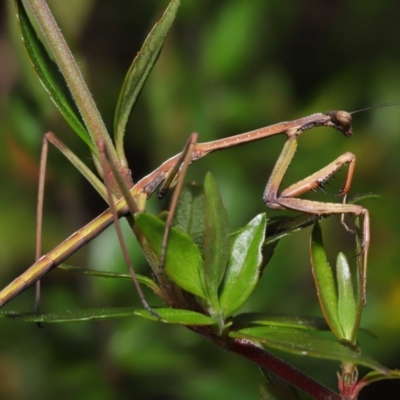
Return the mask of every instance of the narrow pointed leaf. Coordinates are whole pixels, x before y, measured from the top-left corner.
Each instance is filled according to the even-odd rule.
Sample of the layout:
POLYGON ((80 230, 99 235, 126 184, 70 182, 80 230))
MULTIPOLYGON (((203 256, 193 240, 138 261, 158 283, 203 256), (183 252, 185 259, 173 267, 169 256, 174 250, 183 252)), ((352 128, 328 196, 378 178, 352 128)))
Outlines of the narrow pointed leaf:
MULTIPOLYGON (((67 264, 60 264, 57 269, 62 269, 68 271, 77 273, 96 277, 109 278, 126 279, 131 280, 132 278, 130 274, 126 273, 115 272, 109 271, 103 271, 92 269, 87 269, 69 265, 67 264)), ((144 284, 147 286, 151 287, 151 283, 155 284, 151 279, 143 275, 135 274, 139 282, 144 284)))
POLYGON ((357 331, 355 326, 357 315, 357 309, 355 301, 350 269, 348 262, 343 253, 339 253, 337 260, 337 267, 336 267, 338 287, 338 313, 341 326, 344 333, 344 338, 350 341, 354 341, 353 333, 357 331))
POLYGON ((206 228, 204 242, 204 270, 207 289, 214 311, 219 310, 218 294, 218 290, 224 276, 229 256, 229 226, 227 213, 223 205, 216 182, 211 174, 207 173, 204 183, 205 201, 205 224, 206 228))
POLYGON ((304 213, 293 217, 285 216, 277 216, 272 218, 268 218, 267 223, 267 230, 266 234, 265 245, 271 244, 279 240, 284 237, 307 227, 315 223, 319 219, 314 215, 304 213))
POLYGON ((247 327, 264 325, 267 326, 278 326, 309 330, 328 330, 330 329, 325 320, 321 317, 296 316, 260 313, 245 313, 235 316, 233 320, 235 329, 243 328, 247 327))
POLYGON ((89 147, 91 151, 95 152, 95 149, 70 92, 64 79, 58 67, 51 58, 43 45, 39 39, 27 15, 21 0, 15 0, 15 5, 22 37, 25 47, 34 69, 40 81, 50 96, 52 100, 70 126, 81 138, 89 147))
MULTIPOLYGON (((90 269, 86 269, 65 264, 61 264, 57 267, 60 269, 63 269, 68 271, 91 276, 96 277, 118 279, 132 280, 132 276, 127 273, 122 273, 107 271, 102 271, 90 269)), ((161 290, 154 281, 147 277, 136 273, 136 277, 139 283, 146 285, 149 288, 156 294, 160 297, 162 297, 161 290)))
POLYGON ((389 370, 387 375, 377 371, 372 371, 365 375, 361 380, 357 382, 356 387, 357 385, 357 393, 366 386, 371 384, 372 383, 388 379, 400 379, 400 371, 398 370, 389 370))
POLYGON ((263 265, 262 269, 267 266, 273 255, 276 247, 282 238, 307 227, 313 224, 317 221, 316 217, 304 213, 293 217, 283 216, 279 216, 267 219, 267 228, 263 251, 263 265))
MULTIPOLYGON (((143 309, 132 308, 128 307, 123 307, 119 308, 89 309, 84 310, 62 311, 58 311, 38 314, 33 312, 23 313, 17 313, 12 311, 6 312, 0 312, 0 317, 7 318, 29 322, 56 323, 76 322, 97 321, 108 319, 123 318, 138 316, 157 321, 158 319, 143 309)), ((202 314, 187 310, 164 308, 153 308, 162 318, 160 322, 175 324, 190 325, 212 325, 216 322, 209 317, 202 314)))
MULTIPOLYGON (((169 278, 184 290, 202 298, 207 299, 204 285, 203 264, 200 252, 189 236, 173 228, 170 233, 166 253, 164 269, 169 278)), ((152 215, 144 213, 139 213, 135 215, 135 222, 148 241, 155 255, 159 260, 165 227, 165 222, 152 215)))
POLYGON ((220 303, 225 318, 229 316, 243 305, 253 291, 259 279, 262 260, 262 248, 264 240, 266 221, 266 215, 264 213, 257 216, 238 232, 231 236, 231 246, 229 259, 223 283, 220 292, 220 303))
POLYGON ((329 264, 323 244, 321 230, 318 222, 314 227, 312 232, 310 246, 312 269, 320 305, 326 320, 335 336, 340 339, 344 337, 338 314, 338 303, 334 279, 331 267, 329 264))
POLYGON ((121 158, 123 152, 123 139, 128 119, 132 109, 148 76, 157 60, 160 53, 169 30, 175 18, 180 2, 179 0, 172 0, 166 10, 162 18, 156 24, 151 31, 142 46, 129 69, 122 87, 116 109, 114 120, 114 132, 117 152, 121 158))
POLYGON ((324 339, 301 329, 277 327, 256 327, 254 328, 248 328, 235 332, 231 332, 229 335, 236 338, 242 338, 261 343, 265 346, 282 350, 289 353, 300 355, 352 363, 365 366, 380 372, 384 374, 388 374, 388 369, 372 359, 339 343, 324 339))
MULTIPOLYGON (((181 309, 165 308, 161 309, 157 308, 156 311, 162 318, 161 322, 173 324, 190 325, 215 325, 215 321, 210 317, 203 314, 199 313, 189 310, 181 309), (159 310, 161 311, 159 314, 159 310)), ((155 316, 150 314, 146 310, 142 309, 137 311, 137 315, 155 321, 159 321, 155 316)))

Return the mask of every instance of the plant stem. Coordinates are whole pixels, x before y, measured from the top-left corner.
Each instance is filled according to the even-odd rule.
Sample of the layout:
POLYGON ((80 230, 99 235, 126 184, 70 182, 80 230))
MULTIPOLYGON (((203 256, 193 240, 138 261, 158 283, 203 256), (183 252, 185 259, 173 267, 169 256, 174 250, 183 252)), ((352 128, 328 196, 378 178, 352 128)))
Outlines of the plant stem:
POLYGON ((225 338, 216 336, 210 326, 187 326, 187 328, 201 335, 210 341, 226 350, 240 355, 281 378, 290 384, 296 387, 317 400, 342 400, 341 396, 325 386, 321 384, 289 364, 248 340, 236 338, 225 338))
MULTIPOLYGON (((44 36, 65 79, 82 117, 87 129, 96 148, 99 140, 105 140, 111 156, 118 166, 120 164, 115 149, 99 112, 74 58, 45 0, 27 0, 44 36)), ((96 165, 99 158, 98 154, 94 154, 96 165)), ((100 175, 102 171, 98 171, 100 175)))
POLYGON ((266 370, 275 374, 314 398, 318 400, 340 400, 341 396, 322 385, 305 374, 259 347, 249 341, 242 339, 234 339, 231 343, 230 350, 247 358, 266 370))

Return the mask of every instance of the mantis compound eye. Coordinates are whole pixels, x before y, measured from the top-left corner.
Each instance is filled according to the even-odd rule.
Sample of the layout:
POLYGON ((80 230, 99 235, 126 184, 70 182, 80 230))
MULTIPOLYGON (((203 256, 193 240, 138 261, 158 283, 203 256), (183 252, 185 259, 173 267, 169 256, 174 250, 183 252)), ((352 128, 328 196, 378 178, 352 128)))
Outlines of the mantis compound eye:
POLYGON ((331 121, 335 126, 336 128, 342 132, 347 137, 352 136, 353 133, 351 123, 352 119, 351 114, 345 111, 332 111, 328 113, 327 114, 331 117, 331 121))
POLYGON ((338 124, 342 125, 344 127, 351 127, 351 123, 352 119, 351 115, 348 112, 344 111, 338 111, 335 116, 338 124))

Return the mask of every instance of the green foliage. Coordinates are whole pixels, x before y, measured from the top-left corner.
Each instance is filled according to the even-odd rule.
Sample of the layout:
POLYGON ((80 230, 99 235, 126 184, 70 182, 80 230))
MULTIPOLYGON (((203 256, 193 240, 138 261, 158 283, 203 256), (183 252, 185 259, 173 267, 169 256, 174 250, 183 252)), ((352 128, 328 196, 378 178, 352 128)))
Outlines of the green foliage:
MULTIPOLYGON (((170 276, 180 287, 189 292, 204 299, 207 297, 205 289, 203 266, 200 252, 189 236, 177 230, 173 229, 170 234, 164 267, 166 274, 170 276)), ((135 215, 135 222, 146 238, 149 243, 151 249, 155 254, 158 260, 160 257, 163 237, 165 229, 165 223, 161 221, 152 215, 143 213, 135 215)))
POLYGON ((87 131, 66 83, 56 63, 51 59, 42 43, 39 39, 29 19, 21 0, 15 0, 15 5, 21 33, 26 49, 38 78, 65 119, 71 127, 81 138, 88 145, 91 150, 95 150, 93 144, 87 131))
MULTIPOLYGON (((68 311, 56 311, 42 314, 34 313, 15 313, 11 312, 2 315, 7 318, 18 320, 22 320, 26 322, 55 323, 77 322, 98 321, 109 319, 122 318, 127 318, 135 316, 139 316, 150 320, 157 321, 157 317, 142 309, 136 309, 124 307, 89 310, 91 309, 68 311)), ((171 324, 188 325, 211 325, 215 323, 213 319, 201 314, 188 310, 180 310, 168 308, 156 308, 157 313, 161 316, 162 322, 171 324)))
MULTIPOLYGON (((270 243, 266 234, 266 214, 261 214, 233 234, 229 234, 227 216, 214 178, 209 174, 205 177, 204 196, 199 196, 199 186, 189 185, 184 191, 178 205, 177 213, 180 217, 180 228, 195 225, 197 217, 204 232, 195 232, 194 238, 202 237, 205 241, 199 245, 203 250, 203 255, 191 236, 175 228, 171 229, 167 246, 163 274, 176 285, 175 290, 187 299, 189 294, 194 296, 192 302, 174 300, 174 308, 152 308, 158 314, 154 315, 145 310, 123 307, 41 313, 0 312, 0 316, 30 322, 50 323, 83 322, 137 316, 165 323, 204 327, 211 326, 216 339, 225 337, 258 343, 268 348, 277 349, 292 354, 340 361, 349 368, 361 365, 375 370, 382 376, 397 376, 361 352, 355 345, 355 336, 357 319, 349 266, 343 254, 339 254, 337 268, 339 297, 336 293, 335 285, 322 242, 319 224, 315 225, 312 237, 312 256, 314 274, 323 312, 330 327, 339 340, 351 342, 352 346, 331 341, 315 335, 315 330, 327 328, 317 320, 294 319, 289 316, 275 316, 248 314, 228 318, 243 306, 254 290, 259 280, 262 263, 262 248, 270 243), (228 256, 221 259, 217 249, 227 248, 228 256), (192 208, 194 198, 200 199, 203 204, 192 208), (213 263, 214 256, 219 259, 212 270, 206 263, 213 263), (194 310, 178 308, 179 306, 194 307, 189 304, 196 304, 194 310), (209 234, 214 239, 206 241, 209 234), (184 201, 189 201, 189 207, 184 201)), ((152 251, 158 266, 166 227, 164 221, 150 214, 138 213, 135 217, 135 225, 145 237, 148 249, 144 252, 152 251)), ((144 277, 139 277, 139 281, 151 287, 156 294, 166 293, 168 284, 158 278, 161 287, 151 283, 144 277)), ((86 274, 112 279, 127 277, 114 274, 92 272, 84 270, 86 274)), ((293 231, 298 229, 297 224, 285 224, 293 231)), ((264 387, 263 393, 267 393, 268 389, 264 387)), ((356 381, 350 381, 356 387, 356 381)), ((70 266, 66 269, 74 271, 70 266)), ((229 348, 229 338, 226 344, 229 348)))
MULTIPOLYGON (((124 11, 124 3, 112 5, 115 27, 98 29, 109 38, 129 20, 118 46, 103 49, 104 37, 97 37, 90 45, 99 58, 92 59, 82 51, 80 66, 89 72, 91 88, 107 122, 112 120, 122 74, 142 44, 134 41, 159 19, 141 52, 127 74, 114 118, 120 148, 125 130, 133 129, 138 135, 127 135, 135 177, 144 176, 150 169, 179 150, 186 134, 195 128, 206 141, 329 108, 376 104, 398 97, 396 51, 388 44, 384 50, 376 39, 391 23, 372 29, 376 16, 395 16, 396 2, 359 8, 350 2, 328 10, 316 3, 314 13, 305 13, 296 6, 252 0, 243 4, 238 1, 207 2, 183 2, 171 42, 153 69, 178 7, 178 1, 172 1, 167 14, 160 20, 164 5, 145 3, 124 11), (372 62, 368 63, 353 45, 366 42, 372 62), (116 48, 124 49, 130 56, 119 65, 116 48), (139 102, 137 98, 152 68, 151 76, 139 102), (329 14, 330 24, 322 26, 323 16, 329 14), (137 116, 127 122, 134 104, 137 116)), ((223 208, 214 183, 207 177, 206 197, 200 189, 184 191, 168 245, 165 276, 186 308, 155 308, 165 323, 191 325, 198 332, 212 325, 212 335, 222 340, 251 339, 270 349, 343 361, 346 372, 356 363, 375 369, 358 382, 355 392, 366 384, 397 375, 361 353, 355 345, 360 318, 359 287, 342 252, 338 255, 335 280, 317 227, 313 232, 313 259, 318 295, 326 321, 300 314, 316 315, 315 292, 307 281, 307 252, 295 233, 314 223, 316 218, 305 215, 294 217, 273 216, 267 223, 259 200, 280 143, 265 144, 221 153, 189 173, 199 180, 209 168, 216 174, 228 211, 223 208), (329 326, 340 343, 329 341, 318 332, 329 326), (243 307, 263 313, 236 313, 243 307), (229 234, 227 214, 234 229, 229 234), (259 281, 264 268, 265 280, 259 281)), ((73 278, 57 271, 52 286, 45 282, 44 302, 58 312, 25 315, 10 312, 2 315, 27 321, 66 322, 119 318, 113 324, 113 333, 104 335, 104 322, 92 329, 89 324, 63 324, 44 339, 32 325, 2 323, 12 360, 21 360, 12 365, 36 364, 34 380, 29 372, 25 387, 44 398, 53 398, 52 383, 67 388, 72 397, 84 390, 59 381, 59 370, 83 380, 91 396, 114 398, 133 394, 146 399, 158 392, 177 397, 216 398, 247 398, 261 378, 252 376, 255 367, 240 360, 233 366, 242 379, 234 380, 226 358, 204 348, 201 340, 186 337, 183 327, 162 327, 147 319, 156 319, 138 306, 126 308, 135 295, 119 261, 119 248, 108 231, 91 246, 88 269, 78 269, 90 278, 73 278), (104 347, 121 374, 149 377, 150 385, 144 379, 125 393, 120 385, 111 386, 85 354, 104 354, 104 347), (188 343, 204 355, 204 370, 215 364, 205 386, 189 380, 184 390, 179 372, 184 368, 195 370, 201 361, 192 359, 187 349, 188 343), (74 357, 81 370, 70 368, 71 353, 76 350, 74 357), (49 343, 54 344, 54 355, 48 353, 49 343), (65 342, 64 351, 55 345, 65 342), (88 303, 86 311, 78 309, 88 303)), ((356 136, 350 144, 326 133, 305 136, 290 172, 301 178, 348 148, 357 154, 359 167, 353 183, 362 190, 386 193, 382 200, 368 200, 366 207, 371 207, 372 223, 379 231, 371 261, 370 298, 363 314, 365 323, 386 339, 363 346, 365 354, 371 346, 380 346, 383 354, 395 354, 399 324, 392 318, 399 305, 396 286, 389 266, 396 264, 395 243, 397 195, 393 195, 393 168, 384 159, 397 160, 396 114, 379 110, 363 128, 361 115, 357 115, 356 136), (392 179, 374 179, 378 170, 392 179), (380 288, 387 296, 374 294, 374 287, 380 288)), ((32 197, 27 195, 33 169, 23 162, 35 160, 27 143, 39 143, 42 137, 24 139, 17 127, 25 120, 25 138, 32 134, 32 119, 44 133, 49 127, 62 133, 65 127, 31 109, 25 82, 9 96, 8 118, 2 118, 1 131, 16 134, 6 145, 1 158, 6 171, 19 171, 4 182, 2 225, 8 228, 1 240, 0 255, 10 279, 17 274, 12 269, 30 264, 33 238, 27 236, 33 229, 32 197)), ((34 63, 35 69, 67 122, 91 146, 74 103, 50 60, 34 63)), ((157 207, 151 202, 148 213, 135 216, 156 258, 159 254, 165 224, 151 214, 157 207)), ((57 206, 50 212, 44 246, 51 248, 77 228, 69 217, 62 221, 57 206)), ((276 381, 273 385, 262 384, 262 398, 299 398, 276 381)), ((340 241, 346 234, 330 224, 328 245, 354 256, 360 249, 348 248, 340 241)), ((26 28, 25 41, 32 58, 42 61, 47 57, 33 32, 26 28)), ((164 300, 164 285, 140 275, 139 281, 164 300)), ((65 186, 68 200, 87 201, 67 178, 59 186, 65 186)), ((100 24, 100 13, 111 14, 103 2, 91 11, 98 14, 90 24, 100 24)), ((324 368, 306 371, 323 381, 328 375, 324 368)), ((61 21, 75 19, 68 9, 59 17, 63 32, 69 36, 61 21)), ((136 267, 143 258, 138 247, 131 254, 136 267)), ((21 298, 15 308, 30 308, 31 302, 21 298)), ((54 159, 54 175, 63 170, 54 159)), ((77 264, 87 264, 82 255, 77 264)), ((148 275, 145 265, 138 269, 148 275)), ((330 384, 335 385, 334 369, 330 384)))
POLYGON ((338 254, 336 269, 337 273, 338 297, 338 302, 337 306, 339 315, 338 315, 340 324, 343 330, 344 339, 351 341, 354 339, 355 326, 357 317, 356 313, 357 313, 356 305, 354 295, 350 268, 347 260, 343 253, 338 254))
POLYGON ((370 358, 339 343, 327 340, 307 332, 303 329, 285 327, 269 326, 255 327, 242 329, 237 332, 233 332, 229 335, 233 337, 243 338, 261 343, 266 346, 279 349, 289 353, 327 359, 356 364, 363 365, 376 370, 382 374, 389 375, 389 370, 370 358))
POLYGON ((311 246, 312 251, 313 273, 317 288, 321 306, 325 317, 336 337, 340 338, 344 337, 342 326, 341 327, 339 316, 337 295, 332 270, 328 262, 325 250, 322 241, 322 235, 318 223, 314 227, 311 246))
POLYGON ((123 139, 127 122, 139 95, 160 53, 165 40, 173 22, 180 4, 180 0, 173 0, 166 10, 163 17, 154 27, 144 42, 142 47, 133 61, 126 75, 118 100, 114 118, 114 132, 117 151, 125 158, 123 139))

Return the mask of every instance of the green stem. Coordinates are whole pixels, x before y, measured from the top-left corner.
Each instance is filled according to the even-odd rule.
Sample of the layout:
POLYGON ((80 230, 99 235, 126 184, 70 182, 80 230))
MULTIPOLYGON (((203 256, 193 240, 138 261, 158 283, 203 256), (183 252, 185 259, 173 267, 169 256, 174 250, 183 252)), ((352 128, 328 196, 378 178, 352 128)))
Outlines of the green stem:
MULTIPOLYGON (((110 157, 114 160, 117 165, 120 165, 116 152, 105 125, 98 110, 87 86, 71 52, 45 0, 27 0, 45 38, 64 77, 80 112, 87 129, 96 148, 99 140, 104 140, 110 153, 110 157)), ((98 152, 95 155, 95 164, 98 159, 98 152)), ((98 170, 101 176, 102 172, 98 170)))

